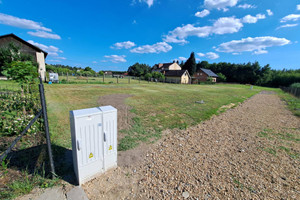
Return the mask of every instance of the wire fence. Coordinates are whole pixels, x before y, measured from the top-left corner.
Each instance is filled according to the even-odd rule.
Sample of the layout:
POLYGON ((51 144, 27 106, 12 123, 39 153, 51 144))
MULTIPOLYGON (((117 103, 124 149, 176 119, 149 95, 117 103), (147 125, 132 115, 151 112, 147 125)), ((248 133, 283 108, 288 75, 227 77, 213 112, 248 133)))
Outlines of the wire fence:
POLYGON ((51 172, 54 176, 54 167, 52 157, 52 153, 50 143, 48 123, 46 108, 43 85, 40 79, 40 84, 33 84, 20 86, 15 84, 9 85, 7 84, 0 87, 0 152, 0 163, 4 160, 9 160, 10 166, 14 166, 23 170, 29 170, 34 171, 46 163, 47 163, 46 158, 49 157, 51 172), (44 148, 47 141, 48 152, 48 156, 40 154, 44 148), (39 150, 36 149, 39 145, 39 150))
MULTIPOLYGON (((174 77, 158 78, 153 78, 139 77, 116 74, 102 75, 96 75, 90 76, 74 74, 63 73, 59 73, 58 72, 59 78, 58 82, 64 84, 105 84, 109 83, 110 84, 130 84, 151 83, 162 83, 183 84, 190 84, 190 82, 188 81, 182 81, 180 77, 176 78, 174 77)), ((47 80, 49 80, 49 76, 48 75, 47 80)))
POLYGON ((299 98, 300 98, 300 88, 292 87, 280 87, 283 91, 291 94, 299 98))

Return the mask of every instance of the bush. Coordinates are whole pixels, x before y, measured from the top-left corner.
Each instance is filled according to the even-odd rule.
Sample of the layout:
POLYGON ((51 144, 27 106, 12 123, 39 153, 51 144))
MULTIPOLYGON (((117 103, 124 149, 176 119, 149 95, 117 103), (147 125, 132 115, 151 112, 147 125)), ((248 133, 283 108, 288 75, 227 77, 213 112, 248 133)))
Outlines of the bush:
POLYGON ((300 83, 294 83, 290 85, 290 87, 295 88, 300 88, 300 83))
MULTIPOLYGON (((8 94, 4 93, 0 94, 0 117, 1 115, 0 124, 0 136, 5 136, 3 135, 12 136, 17 135, 23 131, 28 124, 34 117, 34 115, 38 112, 40 107, 39 94, 37 91, 32 91, 27 92, 25 90, 25 94, 22 94, 22 92, 16 92, 8 94)), ((39 123, 34 123, 32 127, 27 131, 31 134, 36 134, 41 128, 39 123)))
POLYGON ((218 77, 219 78, 217 78, 219 82, 226 82, 226 76, 221 73, 217 73, 218 77))

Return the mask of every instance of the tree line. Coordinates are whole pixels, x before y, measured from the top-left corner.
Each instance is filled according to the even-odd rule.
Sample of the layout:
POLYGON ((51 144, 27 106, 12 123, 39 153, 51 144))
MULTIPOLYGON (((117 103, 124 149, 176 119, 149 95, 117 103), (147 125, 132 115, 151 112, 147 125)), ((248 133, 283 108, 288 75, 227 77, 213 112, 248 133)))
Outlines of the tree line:
MULTIPOLYGON (((219 76, 218 81, 221 82, 249 84, 272 87, 289 86, 294 83, 300 82, 300 69, 294 70, 277 70, 271 69, 270 65, 261 66, 258 62, 250 63, 252 62, 238 64, 232 63, 223 62, 215 63, 208 63, 207 61, 203 61, 196 63, 194 52, 192 52, 189 58, 185 62, 177 63, 181 66, 183 70, 188 70, 189 74, 193 77, 194 73, 198 71, 202 68, 209 69, 215 73, 219 76)), ((136 63, 129 67, 128 70, 129 75, 141 77, 149 76, 151 73, 151 67, 146 64, 142 64, 136 63)))

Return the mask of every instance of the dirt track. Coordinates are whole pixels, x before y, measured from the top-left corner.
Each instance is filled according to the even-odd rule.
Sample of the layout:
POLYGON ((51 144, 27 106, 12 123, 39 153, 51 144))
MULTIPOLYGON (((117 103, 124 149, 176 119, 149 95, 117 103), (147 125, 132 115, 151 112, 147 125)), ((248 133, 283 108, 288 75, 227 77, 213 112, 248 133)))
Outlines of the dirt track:
POLYGON ((195 199, 300 199, 300 119, 294 116, 286 109, 284 104, 276 95, 264 93, 255 96, 245 102, 241 105, 209 120, 183 131, 176 130, 166 131, 163 140, 153 146, 146 154, 142 155, 144 159, 133 166, 123 166, 108 172, 102 176, 87 183, 83 187, 90 199, 176 199, 180 198, 195 199))

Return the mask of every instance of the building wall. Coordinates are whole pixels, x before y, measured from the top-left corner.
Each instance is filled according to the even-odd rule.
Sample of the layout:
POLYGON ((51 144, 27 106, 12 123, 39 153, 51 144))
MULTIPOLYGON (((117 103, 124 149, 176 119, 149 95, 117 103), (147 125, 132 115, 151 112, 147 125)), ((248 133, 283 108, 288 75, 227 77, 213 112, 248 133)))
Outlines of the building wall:
POLYGON ((9 37, 1 38, 0 41, 0 48, 7 47, 8 47, 9 43, 13 43, 21 49, 19 51, 22 53, 31 55, 33 57, 33 61, 37 62, 38 64, 38 71, 42 78, 42 80, 45 80, 45 74, 46 70, 45 63, 45 56, 43 52, 38 52, 34 49, 30 47, 10 36, 9 37))
POLYGON ((44 79, 45 81, 45 77, 46 69, 45 64, 44 53, 42 52, 36 52, 36 55, 38 66, 39 64, 38 71, 43 81, 44 79))
POLYGON ((37 60, 36 55, 36 50, 35 50, 32 48, 26 45, 19 41, 14 39, 13 37, 9 36, 10 37, 1 38, 0 41, 0 48, 7 47, 8 47, 9 43, 13 42, 16 46, 20 47, 20 52, 25 53, 23 54, 28 54, 32 56, 35 62, 37 60))
POLYGON ((165 76, 166 82, 175 83, 188 84, 190 83, 190 79, 188 75, 186 74, 185 74, 180 77, 174 77, 170 76, 166 77, 165 76))
POLYGON ((198 71, 194 73, 193 77, 193 81, 191 82, 195 83, 202 82, 206 82, 208 77, 209 76, 202 71, 203 70, 198 70, 198 71))
POLYGON ((181 77, 177 77, 167 76, 169 77, 165 77, 166 82, 169 83, 181 83, 181 77))
POLYGON ((177 63, 173 63, 173 64, 169 66, 169 70, 181 70, 181 68, 177 63))
POLYGON ((187 73, 184 73, 181 78, 181 83, 184 84, 189 84, 190 83, 190 79, 187 73))

